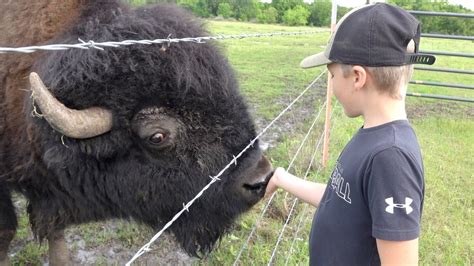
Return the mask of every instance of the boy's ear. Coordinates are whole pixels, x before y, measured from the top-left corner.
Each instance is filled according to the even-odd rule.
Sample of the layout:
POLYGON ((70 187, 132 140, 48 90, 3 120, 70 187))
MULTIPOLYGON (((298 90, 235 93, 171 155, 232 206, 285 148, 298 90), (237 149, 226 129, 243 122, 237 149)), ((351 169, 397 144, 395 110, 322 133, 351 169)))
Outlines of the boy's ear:
POLYGON ((353 80, 354 88, 357 90, 363 89, 367 82, 367 73, 366 69, 361 66, 357 65, 354 65, 352 68, 353 80))

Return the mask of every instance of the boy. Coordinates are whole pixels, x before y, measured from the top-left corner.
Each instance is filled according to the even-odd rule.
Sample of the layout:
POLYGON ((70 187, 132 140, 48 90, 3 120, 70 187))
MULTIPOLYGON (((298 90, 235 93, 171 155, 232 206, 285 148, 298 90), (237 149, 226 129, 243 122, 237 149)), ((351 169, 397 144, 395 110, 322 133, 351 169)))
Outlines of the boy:
POLYGON ((412 63, 434 64, 434 56, 418 54, 420 35, 420 24, 412 15, 400 8, 387 4, 379 3, 352 10, 339 21, 325 51, 304 59, 300 64, 304 68, 326 65, 332 78, 334 94, 344 109, 345 114, 350 117, 363 116, 364 124, 342 151, 327 185, 305 181, 288 173, 282 168, 277 168, 267 187, 267 196, 280 187, 306 202, 318 207, 312 226, 310 237, 310 265, 367 265, 390 264, 418 264, 418 241, 424 192, 423 167, 421 154, 415 134, 407 120, 405 109, 405 92, 413 70, 412 63))

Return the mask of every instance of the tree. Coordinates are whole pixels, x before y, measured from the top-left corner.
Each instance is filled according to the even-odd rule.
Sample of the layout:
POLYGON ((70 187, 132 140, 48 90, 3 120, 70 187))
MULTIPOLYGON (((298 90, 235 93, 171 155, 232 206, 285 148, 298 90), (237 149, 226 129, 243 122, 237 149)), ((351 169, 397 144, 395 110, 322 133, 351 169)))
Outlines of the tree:
POLYGON ((234 14, 236 18, 242 21, 246 21, 250 19, 255 18, 257 13, 257 1, 259 0, 230 0, 230 3, 234 11, 234 14))
POLYGON ((309 7, 310 13, 310 15, 308 20, 309 24, 316 26, 329 26, 331 22, 331 14, 332 4, 330 0, 317 0, 312 3, 309 7))
POLYGON ((278 22, 283 22, 283 17, 286 11, 287 11, 294 8, 299 5, 302 6, 304 5, 304 1, 302 0, 272 0, 271 4, 278 12, 278 22))
POLYGON ((269 6, 264 7, 258 11, 257 18, 258 22, 263 23, 275 23, 277 22, 278 14, 277 10, 272 6, 269 5, 269 6))
POLYGON ((210 15, 209 11, 208 10, 207 0, 178 0, 177 4, 187 9, 196 15, 200 17, 209 17, 210 15))
POLYGON ((222 3, 228 3, 228 1, 216 0, 206 0, 207 4, 207 6, 209 14, 214 16, 218 15, 219 4, 220 5, 222 3))
POLYGON ((304 6, 299 5, 294 8, 287 10, 284 14, 283 18, 283 22, 288 25, 293 26, 305 25, 307 24, 310 13, 304 6))
MULTIPOLYGON (((445 17, 433 16, 423 16, 415 15, 422 25, 422 31, 426 33, 439 33, 444 34, 465 35, 470 36, 474 35, 474 23, 468 18, 445 17)), ((440 0, 433 2, 429 0, 418 0, 414 1, 404 0, 389 0, 389 2, 408 10, 440 11, 441 12, 466 13, 472 13, 472 10, 463 7, 459 5, 453 5, 448 3, 447 0, 440 0)))
POLYGON ((225 18, 228 18, 232 16, 233 14, 231 5, 228 3, 220 3, 218 7, 217 15, 221 16, 225 18))
POLYGON ((336 18, 338 22, 345 14, 347 14, 351 9, 351 8, 340 6, 338 6, 337 9, 337 18, 336 18))

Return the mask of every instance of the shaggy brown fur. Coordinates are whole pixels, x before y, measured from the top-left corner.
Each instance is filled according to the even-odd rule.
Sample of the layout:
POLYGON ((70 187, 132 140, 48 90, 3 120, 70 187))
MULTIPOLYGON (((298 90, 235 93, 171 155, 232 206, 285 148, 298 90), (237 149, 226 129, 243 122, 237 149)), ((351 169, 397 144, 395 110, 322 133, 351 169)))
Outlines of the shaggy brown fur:
MULTIPOLYGON (((66 30, 78 19, 84 0, 7 0, 0 3, 0 46, 9 47, 17 47, 46 44, 52 39, 66 30)), ((42 53, 36 52, 31 54, 0 54, 0 111, 0 151, 14 150, 21 151, 28 151, 27 146, 31 145, 31 140, 24 137, 32 134, 20 134, 27 129, 23 127, 26 125, 23 102, 28 92, 24 89, 28 87, 27 78, 33 64, 42 53), (6 137, 4 136, 16 136, 16 138, 6 137), (7 116, 6 110, 10 110, 7 116)), ((9 244, 14 235, 17 222, 8 217, 15 217, 10 213, 12 205, 9 190, 0 182, 0 211, 5 217, 0 218, 0 227, 5 229, 0 231, 0 265, 8 264, 7 252, 9 244)), ((6 153, 0 153, 0 168, 7 170, 0 175, 8 175, 15 178, 15 173, 25 167, 24 163, 16 164, 16 168, 10 168, 8 162, 12 160, 6 153)), ((24 158, 30 156, 26 153, 17 155, 24 158)))
MULTIPOLYGON (((82 7, 86 0, 7 0, 0 3, 0 46, 9 47, 18 47, 47 44, 52 39, 71 27, 78 18, 82 7)), ((37 52, 29 54, 20 54, 14 53, 0 54, 0 88, 4 88, 0 93, 0 144, 4 150, 14 149, 21 150, 27 150, 19 147, 29 145, 29 141, 22 138, 23 134, 14 131, 22 131, 27 130, 21 126, 26 124, 23 107, 23 102, 27 91, 19 88, 28 88, 28 75, 34 62, 42 53, 37 52), (8 136, 18 136, 19 139, 6 139, 2 137, 4 134, 8 136), (5 110, 10 110, 10 115, 5 117, 5 110)), ((1 164, 9 160, 0 153, 0 168, 5 169, 1 164)), ((15 169, 8 169, 14 172, 15 169)))

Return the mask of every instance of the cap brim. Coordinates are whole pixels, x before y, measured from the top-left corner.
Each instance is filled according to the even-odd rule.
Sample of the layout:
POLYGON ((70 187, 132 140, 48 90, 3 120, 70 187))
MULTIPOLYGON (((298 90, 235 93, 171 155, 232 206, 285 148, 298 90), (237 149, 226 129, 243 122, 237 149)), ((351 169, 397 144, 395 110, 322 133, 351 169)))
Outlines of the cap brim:
POLYGON ((311 56, 309 56, 303 59, 300 64, 300 67, 305 68, 318 67, 316 66, 326 65, 332 63, 325 55, 324 52, 322 52, 311 56))

